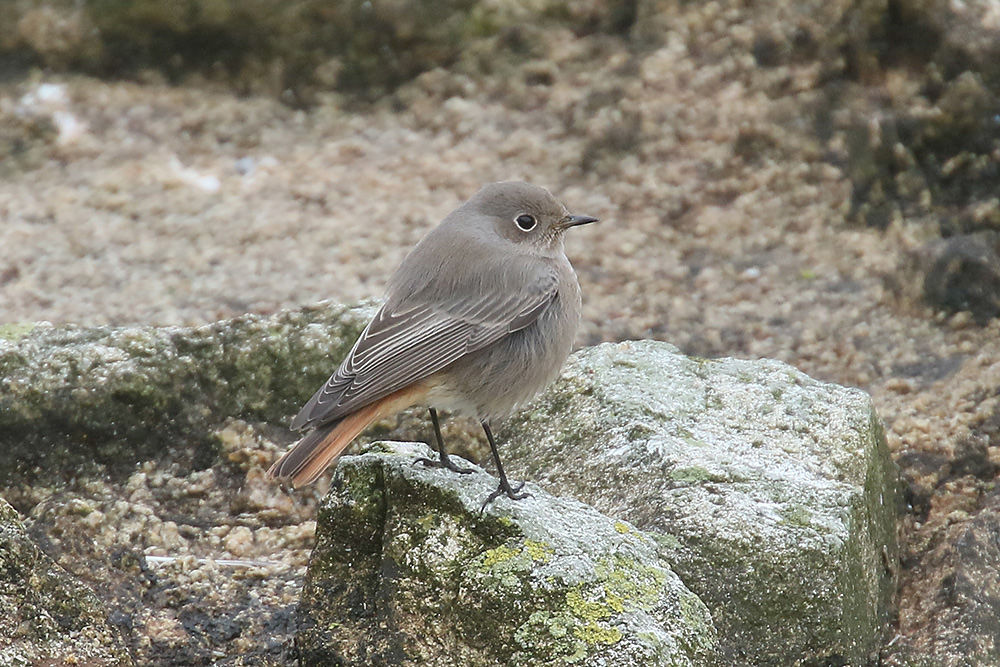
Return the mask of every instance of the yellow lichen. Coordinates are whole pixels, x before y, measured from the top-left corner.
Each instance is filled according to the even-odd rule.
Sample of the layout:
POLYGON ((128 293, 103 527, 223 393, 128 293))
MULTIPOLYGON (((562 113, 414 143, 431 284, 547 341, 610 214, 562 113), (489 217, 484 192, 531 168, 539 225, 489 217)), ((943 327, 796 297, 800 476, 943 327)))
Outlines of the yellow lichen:
POLYGON ((611 611, 604 602, 591 601, 584 598, 582 594, 579 586, 578 586, 566 592, 566 603, 572 613, 577 617, 583 620, 590 622, 607 619, 611 616, 611 611))
POLYGON ((487 568, 492 567, 497 564, 509 561, 521 553, 521 551, 505 545, 501 545, 497 547, 486 551, 483 557, 483 566, 487 568))
POLYGON ((623 607, 627 602, 630 606, 647 609, 654 605, 667 578, 665 571, 657 568, 642 565, 619 556, 608 559, 603 559, 599 562, 597 573, 602 580, 606 598, 614 596, 623 607))
POLYGON ((553 548, 545 543, 536 541, 527 538, 524 543, 524 548, 532 561, 544 563, 548 562, 551 556, 554 552, 553 548))
POLYGON ((524 554, 531 562, 519 563, 527 567, 532 563, 547 563, 554 551, 550 546, 543 542, 526 539, 520 547, 515 546, 501 545, 484 553, 482 563, 484 567, 488 568, 511 560, 524 554))
POLYGON ((623 635, 617 628, 604 626, 592 621, 584 625, 578 626, 573 629, 574 636, 581 640, 590 644, 595 644, 599 643, 608 644, 614 644, 621 640, 623 635))

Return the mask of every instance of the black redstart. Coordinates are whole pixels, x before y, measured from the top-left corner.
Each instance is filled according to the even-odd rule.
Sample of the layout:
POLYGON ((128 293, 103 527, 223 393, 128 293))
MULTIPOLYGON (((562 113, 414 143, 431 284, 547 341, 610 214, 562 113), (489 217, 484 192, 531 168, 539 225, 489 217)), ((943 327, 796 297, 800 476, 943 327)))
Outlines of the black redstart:
POLYGON ((440 460, 423 462, 465 473, 448 458, 441 436, 436 408, 451 410, 479 419, 488 440, 501 482, 486 503, 503 493, 515 500, 526 496, 509 485, 488 422, 505 417, 555 379, 571 350, 580 317, 581 299, 577 277, 564 252, 563 235, 568 228, 597 221, 594 217, 573 215, 545 189, 522 182, 501 182, 485 186, 467 202, 453 211, 415 246, 389 280, 384 303, 337 370, 292 420, 291 429, 309 431, 268 470, 271 477, 290 478, 295 487, 313 482, 369 423, 414 405, 429 406, 440 460))

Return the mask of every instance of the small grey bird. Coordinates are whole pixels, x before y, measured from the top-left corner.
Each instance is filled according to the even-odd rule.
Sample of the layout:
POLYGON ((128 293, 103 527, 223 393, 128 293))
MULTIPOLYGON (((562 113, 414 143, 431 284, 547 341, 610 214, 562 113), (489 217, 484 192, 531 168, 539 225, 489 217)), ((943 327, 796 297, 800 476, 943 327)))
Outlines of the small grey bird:
POLYGON ((514 500, 527 496, 509 485, 488 423, 507 416, 554 380, 569 354, 580 319, 581 299, 577 277, 564 252, 563 235, 568 228, 598 221, 595 217, 573 215, 546 190, 523 182, 490 183, 448 216, 416 245, 389 280, 383 304, 338 369, 292 420, 291 428, 308 433, 268 470, 271 477, 290 478, 295 487, 313 482, 369 423, 414 405, 429 406, 440 460, 422 462, 467 474, 449 459, 441 435, 436 409, 450 410, 479 420, 488 440, 501 482, 486 503, 503 494, 514 500))

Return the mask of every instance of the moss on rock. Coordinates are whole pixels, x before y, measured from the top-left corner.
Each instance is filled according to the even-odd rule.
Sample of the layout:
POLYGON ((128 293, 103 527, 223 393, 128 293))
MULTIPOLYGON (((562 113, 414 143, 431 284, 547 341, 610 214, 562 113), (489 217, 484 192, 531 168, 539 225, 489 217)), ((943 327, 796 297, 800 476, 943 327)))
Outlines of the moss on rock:
POLYGON ((39 326, 17 328, 7 337, 0 336, 0 447, 7 455, 0 459, 0 481, 14 474, 29 477, 69 470, 76 473, 81 465, 103 464, 114 470, 129 471, 136 462, 161 453, 164 447, 185 451, 195 466, 210 462, 216 449, 213 432, 229 417, 284 423, 327 377, 366 323, 371 308, 327 305, 280 313, 272 317, 247 316, 196 328, 92 328, 39 326))
POLYGON ((96 667, 122 667, 133 664, 121 639, 107 622, 105 613, 94 593, 43 554, 28 537, 16 511, 0 498, 0 665, 84 664, 96 667))
POLYGON ((363 455, 341 459, 332 491, 323 504, 317 528, 317 543, 302 599, 303 629, 298 639, 303 664, 365 665, 387 663, 403 665, 598 665, 635 666, 714 664, 716 635, 708 612, 657 556, 655 542, 627 524, 613 521, 576 502, 554 498, 532 487, 533 498, 517 502, 497 500, 480 513, 481 504, 496 482, 480 470, 471 476, 415 465, 416 457, 432 455, 424 445, 383 443, 363 455))

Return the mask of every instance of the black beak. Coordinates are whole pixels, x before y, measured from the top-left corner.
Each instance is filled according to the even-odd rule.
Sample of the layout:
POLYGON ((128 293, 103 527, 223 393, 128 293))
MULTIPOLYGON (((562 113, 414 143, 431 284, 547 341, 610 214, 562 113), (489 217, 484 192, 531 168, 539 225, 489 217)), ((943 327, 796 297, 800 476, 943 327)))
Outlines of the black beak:
POLYGON ((566 218, 561 226, 565 229, 568 228, 597 222, 599 219, 595 217, 579 215, 571 215, 567 218, 566 218))

